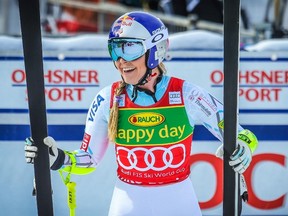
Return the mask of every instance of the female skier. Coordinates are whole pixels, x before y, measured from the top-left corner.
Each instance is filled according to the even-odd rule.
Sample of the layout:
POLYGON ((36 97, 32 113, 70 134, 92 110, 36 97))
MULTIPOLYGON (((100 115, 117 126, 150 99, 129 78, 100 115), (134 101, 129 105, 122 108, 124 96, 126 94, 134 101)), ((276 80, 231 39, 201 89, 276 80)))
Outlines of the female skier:
MULTIPOLYGON (((200 121, 216 137, 223 142, 223 107, 221 103, 205 90, 189 82, 173 77, 167 76, 163 62, 168 46, 168 31, 162 21, 148 13, 136 11, 124 14, 114 22, 109 33, 108 46, 109 52, 115 66, 121 76, 122 80, 104 88, 96 95, 87 115, 84 137, 80 149, 72 152, 64 151, 57 148, 55 140, 51 137, 45 137, 44 142, 50 149, 50 165, 52 170, 62 170, 76 174, 87 174, 94 170, 102 159, 110 141, 115 142, 115 152, 118 166, 117 173, 118 178, 116 182, 108 216, 198 216, 202 215, 189 175, 190 171, 189 161, 191 150, 195 121, 200 121)), ((256 149, 258 142, 253 133, 244 129, 239 124, 238 131, 239 135, 237 140, 238 146, 231 157, 230 165, 237 172, 241 174, 246 170, 252 159, 252 154, 256 149)), ((26 161, 32 164, 37 154, 37 147, 31 145, 33 139, 27 139, 25 150, 26 161)), ((217 151, 217 155, 221 155, 221 146, 217 151)))

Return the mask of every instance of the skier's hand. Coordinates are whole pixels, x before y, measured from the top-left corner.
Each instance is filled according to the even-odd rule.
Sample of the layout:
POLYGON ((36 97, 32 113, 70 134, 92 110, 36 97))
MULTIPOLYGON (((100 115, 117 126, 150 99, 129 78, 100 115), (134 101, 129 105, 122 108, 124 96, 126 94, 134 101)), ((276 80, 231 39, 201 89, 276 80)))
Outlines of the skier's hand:
POLYGON ((32 138, 30 137, 29 137, 25 139, 25 148, 24 146, 25 154, 26 162, 29 163, 33 164, 34 163, 34 159, 37 157, 37 153, 38 149, 35 145, 34 147, 34 142, 32 138))
MULTIPOLYGON (((56 170, 54 169, 58 169, 63 165, 64 161, 64 152, 60 149, 57 148, 56 142, 52 137, 48 136, 49 137, 45 137, 43 141, 45 145, 49 146, 48 147, 49 157, 49 161, 51 169, 56 170)), ((37 156, 38 150, 37 146, 34 145, 34 142, 32 138, 30 137, 28 138, 26 138, 25 143, 25 148, 24 146, 26 161, 28 163, 34 163, 34 160, 37 156)))
MULTIPOLYGON (((234 171, 240 174, 244 173, 245 171, 249 166, 252 160, 252 155, 258 145, 258 141, 254 134, 251 131, 247 130, 242 130, 238 135, 237 144, 238 144, 236 148, 230 157, 229 165, 233 168, 234 171)), ((217 157, 223 157, 224 153, 223 146, 222 144, 217 150, 215 154, 216 154, 217 157)))
POLYGON ((234 151, 230 157, 229 165, 234 169, 234 171, 239 173, 240 174, 244 173, 250 164, 252 160, 252 153, 250 149, 247 144, 241 140, 238 139, 237 142, 238 143, 237 147, 234 151))

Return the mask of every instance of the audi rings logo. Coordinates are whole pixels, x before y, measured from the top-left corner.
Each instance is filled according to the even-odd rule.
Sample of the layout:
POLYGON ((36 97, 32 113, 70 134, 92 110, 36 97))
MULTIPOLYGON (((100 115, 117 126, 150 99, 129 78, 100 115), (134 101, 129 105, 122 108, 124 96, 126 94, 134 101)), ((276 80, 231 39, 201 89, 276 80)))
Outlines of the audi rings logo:
POLYGON ((161 124, 163 121, 164 123, 165 118, 162 114, 151 112, 141 112, 143 113, 139 113, 131 115, 128 119, 128 120, 132 125, 139 126, 155 126, 161 124))
POLYGON ((150 170, 157 171, 162 171, 168 168, 178 168, 184 163, 186 154, 186 150, 184 144, 177 144, 167 148, 163 147, 153 147, 149 149, 142 147, 136 147, 132 149, 127 148, 122 146, 117 147, 117 160, 120 166, 126 170, 130 170, 134 169, 142 172, 150 170))

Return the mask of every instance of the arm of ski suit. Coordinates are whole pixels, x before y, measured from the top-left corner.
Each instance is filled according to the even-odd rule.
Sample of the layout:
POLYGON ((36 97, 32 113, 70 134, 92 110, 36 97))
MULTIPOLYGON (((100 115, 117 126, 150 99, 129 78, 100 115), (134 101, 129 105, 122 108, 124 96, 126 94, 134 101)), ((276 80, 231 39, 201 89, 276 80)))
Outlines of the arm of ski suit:
MULTIPOLYGON (((96 166, 99 164, 105 153, 107 149, 109 142, 107 136, 107 132, 108 120, 110 104, 110 87, 106 87, 97 94, 91 104, 87 115, 84 135, 80 149, 73 151, 64 151, 58 148, 55 140, 51 137, 45 137, 44 142, 49 148, 49 154, 50 168, 53 170, 57 170, 61 169, 65 171, 69 172, 73 174, 87 174, 95 170, 96 166)), ((37 147, 33 145, 33 138, 26 138, 25 152, 26 162, 29 163, 33 163, 35 158, 37 157, 37 147)))
POLYGON ((95 97, 90 106, 87 114, 84 134, 81 147, 77 150, 71 152, 65 151, 65 159, 64 163, 61 168, 64 171, 70 172, 73 174, 87 174, 95 170, 95 169, 102 159, 107 149, 109 144, 109 140, 107 134, 108 122, 109 118, 110 104, 111 86, 107 86, 100 91, 95 97), (72 166, 71 167, 72 163, 76 163, 76 166, 72 166))
MULTIPOLYGON (((224 119, 223 106, 221 102, 219 101, 213 96, 203 89, 187 82, 185 82, 183 87, 184 95, 185 105, 190 122, 190 124, 194 126, 198 122, 202 124, 216 137, 223 143, 224 119)), ((229 164, 233 168, 235 172, 242 173, 246 170, 250 163, 252 159, 252 154, 256 149, 258 145, 258 141, 255 135, 249 130, 243 129, 241 125, 238 125, 238 132, 237 147, 231 156, 229 164)), ((217 150, 216 155, 219 156, 223 151, 223 146, 217 150)))

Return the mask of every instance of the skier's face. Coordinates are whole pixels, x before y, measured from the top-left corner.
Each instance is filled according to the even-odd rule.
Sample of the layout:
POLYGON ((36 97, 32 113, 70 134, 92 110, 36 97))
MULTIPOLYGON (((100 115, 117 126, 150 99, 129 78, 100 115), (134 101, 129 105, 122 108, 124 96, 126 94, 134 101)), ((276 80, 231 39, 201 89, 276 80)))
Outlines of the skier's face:
POLYGON ((139 58, 135 60, 131 61, 126 61, 122 58, 120 58, 116 61, 114 61, 115 65, 126 83, 134 85, 138 83, 139 80, 143 77, 146 72, 147 68, 145 62, 145 55, 144 55, 139 58))

